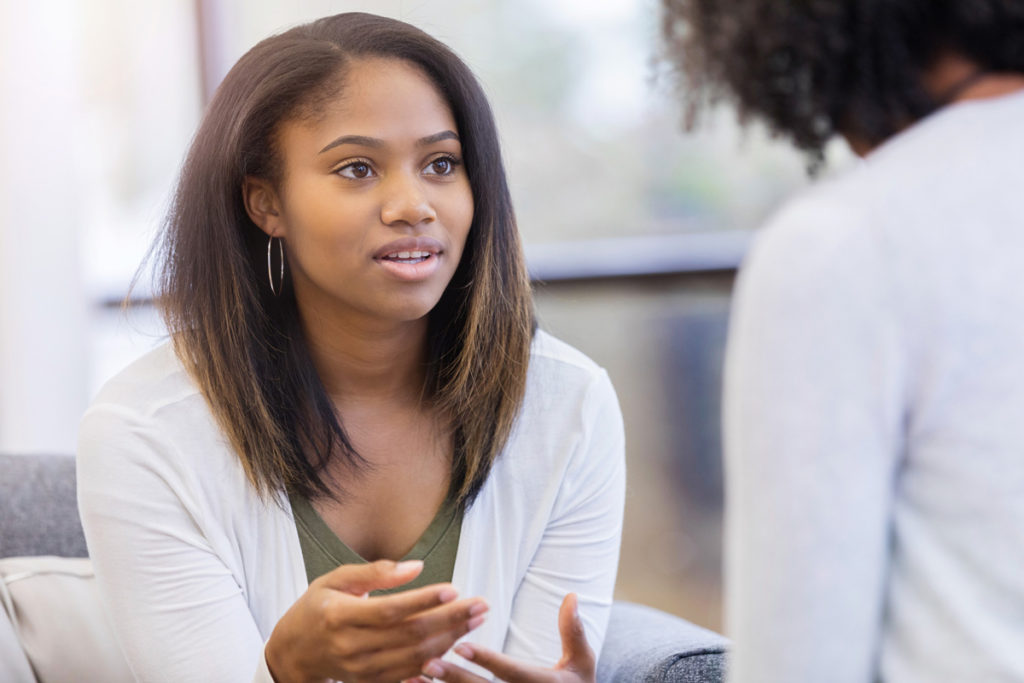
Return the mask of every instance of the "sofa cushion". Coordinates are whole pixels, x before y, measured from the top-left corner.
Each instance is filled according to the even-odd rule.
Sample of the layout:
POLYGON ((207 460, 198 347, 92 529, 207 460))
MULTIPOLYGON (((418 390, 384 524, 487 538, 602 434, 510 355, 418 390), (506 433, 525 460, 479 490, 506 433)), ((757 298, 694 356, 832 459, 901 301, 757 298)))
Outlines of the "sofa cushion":
POLYGON ((622 681, 650 683, 719 683, 724 679, 726 654, 728 641, 718 634, 656 609, 623 601, 616 601, 613 606, 605 641, 598 665, 597 679, 599 683, 609 683, 622 681))
POLYGON ((0 559, 0 602, 40 683, 67 683, 83 681, 130 682, 134 680, 104 615, 90 561, 84 558, 43 557, 17 557, 0 559))
POLYGON ((0 557, 54 555, 66 557, 87 557, 86 544, 78 514, 75 485, 75 458, 68 455, 20 455, 0 454, 0 557))

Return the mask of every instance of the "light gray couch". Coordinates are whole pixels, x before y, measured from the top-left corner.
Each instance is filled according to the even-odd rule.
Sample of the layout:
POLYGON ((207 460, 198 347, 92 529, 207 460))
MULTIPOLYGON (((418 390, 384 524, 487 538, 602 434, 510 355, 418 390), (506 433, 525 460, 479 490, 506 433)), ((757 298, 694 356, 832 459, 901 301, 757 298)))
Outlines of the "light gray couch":
MULTIPOLYGON (((0 681, 7 683, 63 683, 67 681, 114 681, 131 679, 104 624, 97 621, 98 603, 76 506, 74 458, 67 456, 0 456, 0 558, 31 557, 32 561, 0 559, 0 681), (37 556, 83 559, 48 561, 37 556)), ((614 604, 606 640, 598 666, 598 681, 716 683, 722 680, 727 642, 720 636, 674 616, 649 607, 620 601, 614 604)))

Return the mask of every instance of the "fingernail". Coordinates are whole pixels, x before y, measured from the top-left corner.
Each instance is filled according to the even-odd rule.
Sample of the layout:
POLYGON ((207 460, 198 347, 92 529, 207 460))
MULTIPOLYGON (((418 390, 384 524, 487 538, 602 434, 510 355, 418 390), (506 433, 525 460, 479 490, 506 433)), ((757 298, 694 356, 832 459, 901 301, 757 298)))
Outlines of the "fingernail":
POLYGON ((454 651, 463 658, 468 660, 472 660, 474 656, 474 652, 468 645, 464 644, 460 644, 454 647, 454 651))
POLYGON ((421 568, 423 564, 421 560, 412 560, 400 562, 395 565, 395 571, 400 572, 410 571, 414 569, 421 568))
POLYGON ((452 601, 456 599, 458 595, 457 591, 453 588, 448 587, 443 589, 439 592, 438 597, 441 603, 447 603, 452 601))
POLYGON ((469 612, 470 616, 475 616, 480 615, 488 611, 489 607, 486 603, 482 602, 477 602, 470 607, 469 612))
POLYGON ((472 631, 480 626, 485 621, 485 617, 481 615, 471 618, 467 623, 468 630, 472 631))
POLYGON ((423 673, 432 677, 439 677, 443 675, 444 671, 438 660, 431 660, 423 667, 423 673))

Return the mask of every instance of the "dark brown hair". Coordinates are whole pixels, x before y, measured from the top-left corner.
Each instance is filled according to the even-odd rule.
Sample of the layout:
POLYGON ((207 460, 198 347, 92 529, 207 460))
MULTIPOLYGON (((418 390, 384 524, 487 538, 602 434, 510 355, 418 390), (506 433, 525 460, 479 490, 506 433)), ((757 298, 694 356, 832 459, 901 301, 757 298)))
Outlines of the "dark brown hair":
POLYGON ((455 438, 450 490, 463 504, 473 500, 510 433, 523 398, 534 320, 531 297, 491 108, 471 71, 451 50, 425 33, 397 20, 350 12, 322 19, 263 40, 242 57, 226 76, 210 104, 189 151, 157 253, 161 267, 158 299, 178 356, 203 393, 254 487, 262 494, 285 491, 309 497, 338 494, 345 482, 327 482, 324 467, 330 458, 342 457, 356 470, 365 464, 350 442, 311 360, 291 287, 274 296, 267 283, 266 236, 250 219, 243 205, 243 179, 250 175, 278 182, 281 162, 275 150, 275 134, 283 121, 316 115, 319 106, 342 90, 346 66, 360 56, 402 59, 423 69, 450 106, 457 126, 474 202, 474 216, 460 264, 428 321, 426 397, 448 421, 455 438))
POLYGON ((754 117, 764 120, 774 132, 789 138, 800 148, 819 158, 823 145, 838 131, 876 145, 943 104, 923 90, 922 73, 942 53, 952 51, 991 71, 1024 72, 1024 0, 863 0, 786 2, 778 0, 663 0, 663 34, 669 57, 679 70, 691 118, 707 102, 723 99, 736 103, 742 120, 754 117))

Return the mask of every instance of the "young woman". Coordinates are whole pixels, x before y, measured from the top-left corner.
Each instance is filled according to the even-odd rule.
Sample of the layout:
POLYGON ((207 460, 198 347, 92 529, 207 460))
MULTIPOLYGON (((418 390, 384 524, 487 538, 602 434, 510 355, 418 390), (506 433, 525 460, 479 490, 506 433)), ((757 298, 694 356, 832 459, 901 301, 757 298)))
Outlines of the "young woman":
POLYGON ((79 454, 79 504, 104 603, 132 668, 140 680, 398 681, 425 674, 450 680, 590 680, 606 625, 617 564, 624 490, 622 418, 606 374, 580 353, 535 329, 530 294, 492 116, 481 89, 465 65, 443 45, 408 24, 364 14, 343 14, 313 22, 260 42, 233 67, 212 101, 185 163, 162 243, 163 280, 159 300, 172 341, 136 362, 105 386, 82 421, 79 454))
POLYGON ((1024 144, 1024 0, 908 0, 782 3, 771 0, 665 0, 673 54, 701 96, 725 97, 817 157, 828 139, 842 134, 864 161, 786 204, 759 235, 737 284, 727 355, 724 410, 727 496, 727 627, 735 645, 728 671, 733 682, 837 683, 1024 680, 1024 388, 1024 289, 1019 284, 1024 255, 1024 204, 1019 200, 1024 144))

